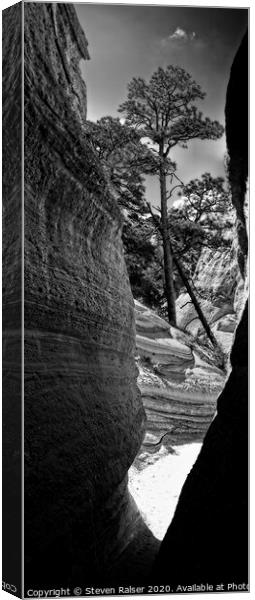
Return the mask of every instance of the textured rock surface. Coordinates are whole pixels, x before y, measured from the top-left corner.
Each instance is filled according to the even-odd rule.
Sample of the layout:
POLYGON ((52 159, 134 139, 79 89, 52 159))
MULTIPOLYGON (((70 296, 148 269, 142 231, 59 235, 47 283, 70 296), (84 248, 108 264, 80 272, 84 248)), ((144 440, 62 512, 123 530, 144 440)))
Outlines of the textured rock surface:
POLYGON ((86 88, 79 70, 79 60, 88 58, 86 39, 80 27, 73 6, 68 4, 26 3, 25 8, 25 502, 26 506, 25 537, 26 580, 52 584, 96 579, 97 584, 104 578, 134 537, 134 530, 143 528, 137 509, 130 501, 127 490, 126 474, 139 448, 143 432, 144 413, 136 380, 137 373, 134 361, 134 321, 133 302, 123 257, 121 238, 121 217, 117 206, 110 194, 86 132, 86 88))
POLYGON ((172 519, 183 484, 195 461, 200 450, 202 441, 216 412, 216 400, 225 383, 225 373, 215 365, 215 357, 209 348, 195 342, 191 335, 174 328, 152 311, 135 300, 137 361, 139 372, 138 382, 147 417, 145 436, 137 456, 129 472, 129 488, 149 528, 158 539, 162 540, 172 519))
POLYGON ((168 436, 164 438, 164 446, 169 448, 173 444, 182 444, 195 441, 202 441, 215 413, 216 407, 216 400, 223 387, 225 380, 225 374, 210 361, 210 356, 206 356, 205 350, 194 343, 191 337, 172 327, 165 321, 157 316, 154 312, 135 300, 137 361, 139 372, 138 382, 147 416, 146 435, 136 461, 146 461, 147 455, 147 449, 146 444, 156 443, 162 435, 168 432, 168 436))
MULTIPOLYGON (((248 582, 248 449, 247 445, 248 425, 248 392, 247 388, 248 356, 248 311, 246 306, 236 331, 234 343, 231 353, 231 374, 217 402, 217 414, 207 433, 199 456, 183 487, 173 520, 162 543, 155 567, 151 577, 158 581, 180 585, 189 585, 193 582, 207 582, 212 584, 236 582, 242 584, 248 582)), ((247 71, 248 52, 247 43, 243 43, 237 54, 232 68, 226 106, 226 127, 230 160, 234 159, 236 170, 235 177, 232 181, 232 194, 235 199, 234 206, 239 201, 242 213, 248 166, 247 161, 248 135, 247 124, 247 92, 248 88, 247 71)), ((239 245, 243 266, 246 260, 245 246, 239 245)))
POLYGON ((19 594, 21 594, 21 528, 20 517, 21 495, 21 336, 21 137, 22 133, 21 124, 21 4, 3 10, 2 39, 2 115, 3 120, 2 155, 2 282, 2 351, 3 445, 3 580, 16 586, 19 594))
MULTIPOLYGON (((247 295, 247 290, 239 270, 237 258, 237 240, 234 238, 231 248, 220 251, 206 249, 202 252, 198 262, 194 277, 195 286, 202 309, 217 340, 225 353, 229 353, 233 342, 233 335, 240 317, 242 313, 247 295), (222 318, 224 318, 224 323, 227 319, 231 324, 230 328, 226 329, 221 326, 222 318)), ((205 336, 204 329, 198 317, 195 309, 187 293, 181 293, 176 302, 178 326, 185 331, 189 332, 195 336, 200 336, 202 340, 205 336)))

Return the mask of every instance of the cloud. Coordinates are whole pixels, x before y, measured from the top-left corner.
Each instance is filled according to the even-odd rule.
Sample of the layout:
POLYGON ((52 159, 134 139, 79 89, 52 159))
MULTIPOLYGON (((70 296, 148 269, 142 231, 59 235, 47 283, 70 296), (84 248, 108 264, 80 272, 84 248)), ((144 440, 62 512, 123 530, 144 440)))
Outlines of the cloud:
POLYGON ((170 40, 178 40, 185 41, 192 40, 196 37, 196 33, 194 32, 188 32, 183 29, 179 27, 177 27, 173 34, 169 35, 168 38, 170 40))
POLYGON ((170 51, 179 53, 181 51, 186 52, 188 48, 190 52, 192 50, 196 52, 203 50, 207 46, 207 42, 200 37, 195 31, 188 31, 178 26, 173 32, 159 41, 159 47, 161 53, 165 53, 170 51))
POLYGON ((168 37, 169 40, 193 40, 196 36, 195 31, 193 31, 190 33, 186 31, 180 27, 176 27, 176 30, 170 35, 168 37))

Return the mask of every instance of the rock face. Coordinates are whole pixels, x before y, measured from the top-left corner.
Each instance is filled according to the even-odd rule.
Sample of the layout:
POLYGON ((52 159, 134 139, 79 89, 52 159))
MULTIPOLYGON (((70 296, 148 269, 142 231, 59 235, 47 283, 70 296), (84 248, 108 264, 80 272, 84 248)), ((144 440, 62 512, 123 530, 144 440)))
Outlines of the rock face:
MULTIPOLYGON (((226 592, 232 582, 242 585, 248 582, 248 449, 247 445, 248 425, 247 379, 248 363, 248 311, 246 306, 236 331, 234 343, 231 353, 231 374, 217 402, 217 414, 208 431, 198 458, 183 487, 173 520, 162 543, 151 578, 162 583, 171 581, 171 585, 189 585, 193 582, 207 582, 214 585, 224 583, 226 592)), ((248 167, 247 159, 248 139, 247 119, 248 61, 247 37, 240 47, 232 67, 226 105, 226 127, 229 153, 231 164, 235 166, 235 175, 232 179, 232 193, 235 207, 239 203, 239 214, 242 215, 248 167)), ((246 248, 239 236, 239 243, 242 272, 246 261, 246 248)))
POLYGON ((174 328, 148 308, 135 300, 137 363, 139 370, 138 384, 141 392, 147 418, 146 429, 146 434, 137 459, 147 451, 147 443, 156 443, 163 434, 168 434, 164 441, 164 446, 169 447, 173 444, 182 444, 202 441, 215 413, 216 407, 216 400, 224 385, 225 379, 225 374, 210 361, 211 357, 206 355, 206 350, 194 343, 192 337, 174 328))
POLYGON ((22 85, 21 72, 21 3, 2 11, 3 18, 2 29, 2 103, 3 133, 2 142, 3 146, 2 161, 2 314, 2 386, 3 408, 2 412, 3 424, 2 432, 3 438, 3 479, 3 580, 17 586, 17 594, 21 596, 21 534, 20 511, 22 492, 21 467, 22 463, 21 448, 21 323, 22 316, 21 303, 21 188, 22 163, 21 150, 22 129, 21 124, 21 91, 22 85))
MULTIPOLYGON (((195 287, 198 295, 200 305, 206 317, 217 340, 225 353, 229 354, 233 341, 233 335, 243 310, 247 293, 244 281, 239 270, 237 258, 237 240, 233 239, 232 247, 222 250, 218 250, 204 249, 200 256, 194 276, 195 287)), ((204 329, 198 317, 195 309, 187 293, 181 293, 176 302, 178 326, 185 331, 189 332, 199 338, 204 339, 205 335, 204 329)))
POLYGON ((127 490, 126 474, 140 446, 143 434, 144 412, 136 381, 137 371, 134 360, 135 334, 133 302, 123 257, 120 212, 110 192, 86 131, 86 87, 79 70, 79 60, 88 58, 87 42, 78 22, 74 8, 69 4, 26 3, 25 8, 25 339, 25 574, 27 583, 37 582, 63 585, 75 581, 102 581, 134 536, 134 528, 142 525, 137 509, 130 501, 127 490))

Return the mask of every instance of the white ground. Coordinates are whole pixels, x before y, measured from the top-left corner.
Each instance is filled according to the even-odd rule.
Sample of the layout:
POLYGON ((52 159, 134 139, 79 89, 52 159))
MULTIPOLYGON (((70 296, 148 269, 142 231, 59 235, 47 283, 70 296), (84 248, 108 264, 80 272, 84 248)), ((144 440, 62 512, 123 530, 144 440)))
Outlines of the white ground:
MULTIPOLYGON (((157 539, 162 540, 172 519, 181 490, 185 480, 193 465, 201 448, 201 443, 193 443, 174 447, 177 454, 167 454, 166 448, 162 447, 155 457, 155 462, 146 466, 141 470, 137 470, 133 465, 129 471, 129 489, 137 504, 141 512, 146 523, 157 539)), ((152 462, 152 456, 148 456, 148 463, 152 462)))

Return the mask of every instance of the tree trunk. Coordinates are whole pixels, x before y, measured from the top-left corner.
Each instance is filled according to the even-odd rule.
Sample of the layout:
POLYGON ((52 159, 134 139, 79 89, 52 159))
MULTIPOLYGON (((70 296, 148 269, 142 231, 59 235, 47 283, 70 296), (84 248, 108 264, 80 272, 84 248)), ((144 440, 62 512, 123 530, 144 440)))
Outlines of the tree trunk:
MULTIPOLYGON (((194 293, 187 277, 180 262, 172 252, 173 260, 175 264, 181 278, 192 301, 197 313, 200 320, 210 340, 214 346, 219 346, 216 339, 204 314, 194 293)), ((171 248, 171 241, 170 246, 171 248)))
MULTIPOLYGON (((206 332, 209 338, 214 346, 219 346, 216 339, 204 314, 194 293, 180 261, 176 257, 172 249, 171 241, 169 235, 169 230, 168 232, 168 237, 171 255, 173 261, 178 271, 184 285, 198 314, 200 320, 203 325, 206 332)), ((162 226, 157 221, 149 203, 147 205, 157 228, 160 232, 163 240, 162 226)))
MULTIPOLYGON (((175 292, 173 278, 173 264, 171 248, 169 237, 168 228, 167 205, 166 182, 166 176, 163 163, 160 167, 160 184, 161 206, 161 220, 163 244, 164 258, 164 265, 165 285, 167 304, 169 323, 174 326, 176 326, 175 292)), ((160 154, 163 155, 163 147, 160 154)))

